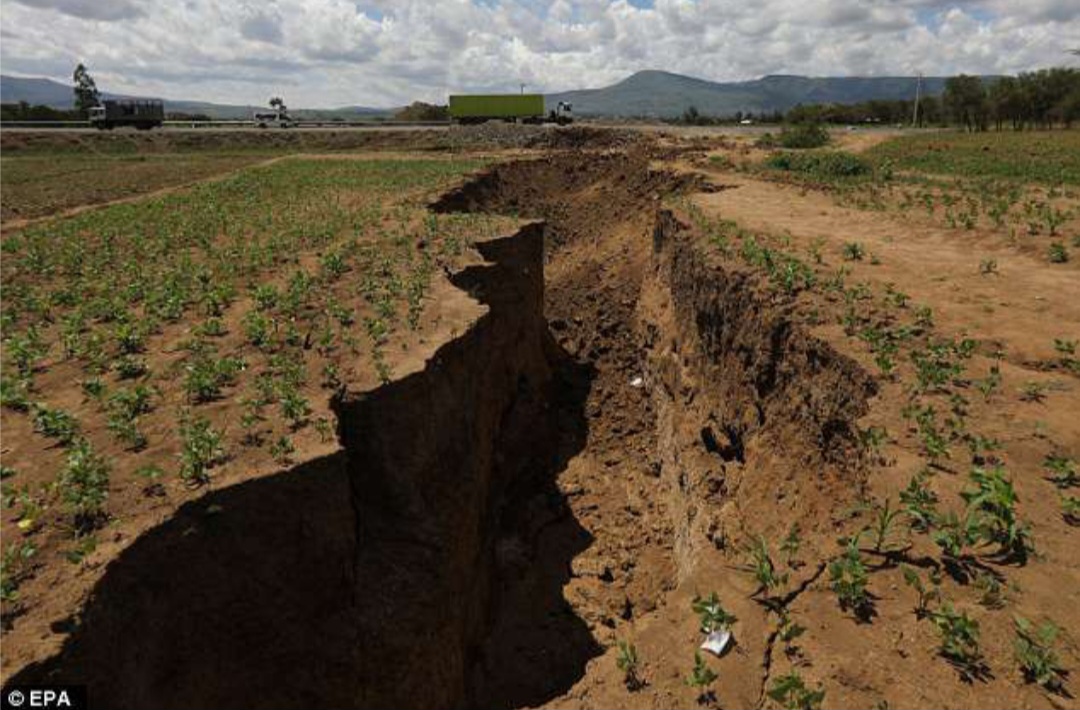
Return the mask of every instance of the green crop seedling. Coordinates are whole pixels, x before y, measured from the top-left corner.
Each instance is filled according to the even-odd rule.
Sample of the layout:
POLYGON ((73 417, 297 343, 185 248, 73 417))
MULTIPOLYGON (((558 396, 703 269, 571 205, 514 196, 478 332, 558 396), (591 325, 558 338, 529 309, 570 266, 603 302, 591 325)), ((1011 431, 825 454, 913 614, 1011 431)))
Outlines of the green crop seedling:
POLYGON ((753 573, 759 587, 755 594, 765 592, 770 595, 776 592, 787 583, 788 577, 787 573, 780 573, 770 555, 767 542, 763 536, 755 537, 749 546, 750 562, 748 567, 753 573))
POLYGON ((787 710, 820 710, 825 697, 825 691, 821 688, 814 690, 809 689, 798 672, 793 670, 789 673, 774 679, 767 693, 769 697, 787 710))
POLYGON ((976 512, 976 525, 982 539, 999 544, 1002 557, 1023 562, 1034 549, 1031 539, 1029 526, 1018 518, 1016 512, 1017 497, 1011 481, 1006 475, 1003 467, 999 465, 988 468, 973 468, 970 477, 976 485, 975 489, 965 489, 961 494, 971 511, 976 512))
POLYGON ((1052 622, 1047 621, 1037 627, 1023 617, 1015 616, 1016 638, 1014 644, 1015 657, 1027 681, 1036 683, 1051 691, 1060 692, 1064 689, 1065 672, 1053 647, 1061 630, 1052 622))
POLYGON ((185 421, 181 427, 182 447, 180 477, 187 485, 196 486, 210 482, 209 469, 224 460, 226 454, 223 441, 223 433, 213 428, 207 419, 199 417, 185 421))
POLYGON ((1043 465, 1051 474, 1048 478, 1058 489, 1063 489, 1080 486, 1080 476, 1076 462, 1066 457, 1058 455, 1047 455, 1043 465))
POLYGON ((690 673, 685 682, 691 687, 695 689, 699 692, 698 703, 704 705, 709 703, 714 699, 713 692, 709 688, 718 678, 717 674, 706 664, 700 653, 695 652, 694 657, 694 665, 690 673))
POLYGON ((916 591, 918 596, 915 611, 916 617, 920 619, 928 617, 931 612, 931 604, 941 601, 941 594, 940 590, 941 578, 940 571, 936 568, 932 569, 928 576, 929 586, 924 583, 915 569, 907 565, 903 565, 901 569, 905 583, 916 591))
POLYGON ((706 599, 696 595, 692 601, 692 609, 700 618, 702 632, 707 634, 719 629, 728 628, 737 620, 735 616, 724 610, 716 592, 712 592, 706 599))
POLYGON ((832 561, 829 566, 830 587, 837 595, 841 608, 852 611, 858 619, 868 619, 873 613, 872 600, 867 590, 869 575, 858 548, 858 537, 848 540, 844 553, 832 561))
POLYGON ((105 518, 104 505, 108 495, 110 467, 104 459, 96 454, 91 446, 87 441, 80 439, 73 444, 69 450, 65 466, 60 475, 58 482, 61 498, 71 514, 76 530, 83 532, 96 528, 105 518))
POLYGON ((627 689, 632 692, 639 690, 644 684, 639 672, 639 662, 636 647, 632 644, 619 640, 618 645, 618 651, 616 657, 616 666, 623 674, 623 682, 627 689))
POLYGON ((930 613, 930 618, 939 631, 941 642, 938 652, 956 666, 964 677, 978 677, 984 672, 982 668, 983 663, 979 643, 979 624, 965 613, 957 613, 947 601, 941 609, 930 613))

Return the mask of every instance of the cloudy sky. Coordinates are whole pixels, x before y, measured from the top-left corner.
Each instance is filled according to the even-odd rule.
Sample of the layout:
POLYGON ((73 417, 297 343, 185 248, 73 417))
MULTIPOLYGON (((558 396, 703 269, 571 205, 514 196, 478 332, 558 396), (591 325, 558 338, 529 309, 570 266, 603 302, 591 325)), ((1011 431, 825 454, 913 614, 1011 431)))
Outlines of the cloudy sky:
POLYGON ((1080 0, 554 0, 167 0, 0 0, 0 68, 4 73, 69 80, 74 63, 85 61, 103 90, 230 103, 264 103, 269 95, 281 93, 292 106, 397 105, 416 99, 444 102, 447 92, 466 90, 516 90, 521 82, 535 92, 604 86, 641 69, 664 69, 714 80, 742 80, 772 73, 849 76, 898 74, 1009 73, 1051 65, 1080 65, 1064 51, 1080 45, 1080 0))

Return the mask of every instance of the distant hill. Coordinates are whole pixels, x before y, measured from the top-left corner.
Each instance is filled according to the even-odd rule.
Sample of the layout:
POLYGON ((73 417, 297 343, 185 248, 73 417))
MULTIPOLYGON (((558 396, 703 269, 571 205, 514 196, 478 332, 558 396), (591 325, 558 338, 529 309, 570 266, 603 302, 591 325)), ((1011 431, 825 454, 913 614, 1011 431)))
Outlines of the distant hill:
MULTIPOLYGON (((41 78, 29 78, 0 75, 0 102, 9 103, 26 102, 33 105, 45 105, 58 109, 73 109, 74 98, 72 87, 49 79, 41 78)), ((267 110, 266 106, 220 104, 198 101, 164 99, 166 112, 204 114, 214 119, 229 120, 250 119, 255 110, 267 110)), ((397 109, 382 109, 357 106, 351 106, 335 109, 290 109, 290 113, 299 118, 330 120, 338 118, 345 120, 363 118, 390 117, 397 109)), ((101 91, 102 99, 133 98, 160 98, 155 97, 122 95, 101 91)))
MULTIPOLYGON (((798 104, 827 103, 852 103, 875 99, 909 99, 914 97, 917 79, 913 77, 811 77, 788 75, 773 75, 750 81, 727 83, 720 83, 662 71, 639 71, 626 79, 606 88, 574 91, 548 95, 545 100, 551 108, 559 101, 571 102, 575 115, 595 116, 663 118, 677 116, 692 105, 705 115, 727 116, 739 111, 767 112, 787 110, 798 104)), ((938 95, 944 90, 945 77, 923 77, 923 95, 938 95)))
MULTIPOLYGON (((810 77, 790 75, 773 75, 745 82, 720 83, 668 72, 650 70, 638 72, 615 84, 604 88, 579 90, 547 95, 544 100, 551 109, 560 101, 570 101, 576 115, 593 116, 665 118, 677 116, 693 105, 704 115, 729 116, 738 111, 758 113, 787 110, 800 103, 852 103, 875 99, 909 99, 915 95, 916 77, 810 77)), ((6 103, 22 101, 64 109, 73 108, 72 87, 48 79, 0 76, 0 100, 6 103)), ((265 106, 219 104, 199 101, 165 99, 166 111, 208 115, 216 119, 249 119, 254 110, 264 110, 265 106)), ((389 117, 397 110, 350 106, 334 109, 289 109, 295 117, 326 120, 389 117)), ((944 90, 945 77, 924 77, 923 95, 938 95, 944 90)), ((126 96, 103 92, 103 98, 150 98, 126 96)))

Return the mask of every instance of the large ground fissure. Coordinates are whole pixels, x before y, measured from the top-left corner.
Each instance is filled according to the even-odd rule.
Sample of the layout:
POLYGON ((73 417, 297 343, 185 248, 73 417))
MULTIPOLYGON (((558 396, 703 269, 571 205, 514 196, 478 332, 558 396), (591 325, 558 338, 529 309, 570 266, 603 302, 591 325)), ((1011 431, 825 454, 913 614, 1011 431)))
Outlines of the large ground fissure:
POLYGON ((347 393, 335 402, 343 453, 207 495, 145 535, 111 564, 61 653, 22 672, 15 680, 91 683, 91 698, 108 707, 522 707, 558 701, 583 680, 590 661, 664 608, 670 592, 693 574, 703 549, 720 549, 749 535, 740 508, 759 507, 757 529, 782 526, 767 510, 774 491, 807 495, 807 519, 820 512, 811 506, 854 491, 857 467, 844 460, 873 384, 854 364, 792 326, 789 315, 742 275, 726 273, 700 257, 662 201, 693 181, 652 167, 648 152, 568 152, 497 165, 435 202, 433 212, 485 211, 537 219, 516 234, 476 245, 485 262, 450 277, 488 309, 468 330, 441 347, 420 371, 366 393, 347 393), (823 474, 793 480, 792 463, 823 474))

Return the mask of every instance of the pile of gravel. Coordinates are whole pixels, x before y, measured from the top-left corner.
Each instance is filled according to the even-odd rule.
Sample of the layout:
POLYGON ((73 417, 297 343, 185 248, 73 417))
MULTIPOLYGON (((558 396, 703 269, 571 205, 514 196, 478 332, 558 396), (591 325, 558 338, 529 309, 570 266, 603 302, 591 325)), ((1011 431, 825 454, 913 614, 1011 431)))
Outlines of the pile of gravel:
POLYGON ((452 126, 447 132, 448 147, 462 149, 604 149, 625 147, 641 139, 640 134, 633 131, 582 126, 568 126, 515 124, 500 122, 488 122, 483 124, 467 126, 452 126))

